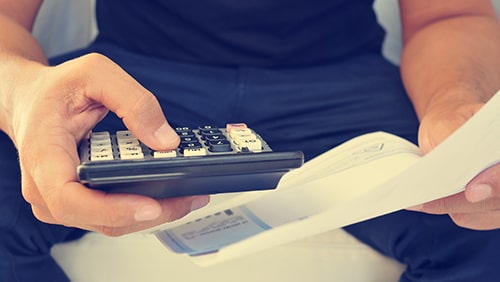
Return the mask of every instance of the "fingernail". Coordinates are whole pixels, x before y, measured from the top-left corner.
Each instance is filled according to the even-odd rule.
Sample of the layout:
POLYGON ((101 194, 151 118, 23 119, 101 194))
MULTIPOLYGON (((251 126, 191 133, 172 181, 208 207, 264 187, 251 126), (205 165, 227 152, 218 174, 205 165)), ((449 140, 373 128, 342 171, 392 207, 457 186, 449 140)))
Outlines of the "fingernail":
POLYGON ((209 203, 210 199, 210 197, 208 196, 199 196, 194 199, 191 204, 191 211, 199 209, 205 206, 209 203))
POLYGON ((167 122, 165 122, 154 134, 155 138, 161 143, 162 147, 174 147, 177 145, 176 143, 178 139, 178 136, 176 132, 169 126, 167 122))
POLYGON ((471 186, 468 192, 468 200, 473 203, 479 202, 487 199, 491 197, 492 195, 492 188, 490 185, 486 184, 476 184, 471 186))
POLYGON ((137 209, 134 216, 136 221, 149 221, 158 218, 161 213, 161 210, 156 206, 150 205, 146 205, 137 209))

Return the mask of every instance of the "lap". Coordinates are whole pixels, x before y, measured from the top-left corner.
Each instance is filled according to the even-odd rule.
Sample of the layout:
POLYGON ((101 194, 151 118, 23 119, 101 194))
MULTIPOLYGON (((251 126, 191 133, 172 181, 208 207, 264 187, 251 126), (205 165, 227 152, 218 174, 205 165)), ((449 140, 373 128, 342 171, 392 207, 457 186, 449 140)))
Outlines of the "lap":
MULTIPOLYGON (((97 43, 84 50, 54 59, 54 64, 87 52, 99 52, 105 54, 120 65, 158 98, 170 123, 175 126, 195 126, 203 124, 223 125, 228 122, 245 122, 260 133, 275 150, 302 150, 309 159, 351 138, 364 133, 381 130, 390 132, 416 142, 418 122, 400 80, 398 69, 376 54, 366 54, 332 65, 292 69, 265 69, 245 67, 233 67, 199 66, 158 60, 154 58, 130 53, 114 46, 97 43)), ((486 240, 493 250, 500 247, 499 231, 484 233, 457 228, 446 216, 435 216, 406 212, 400 212, 351 226, 346 230, 383 253, 399 259, 413 267, 428 256, 442 264, 454 262, 458 265, 439 272, 439 266, 425 273, 437 272, 435 278, 412 277, 410 272, 404 273, 409 281, 444 281, 448 271, 455 271, 459 276, 480 263, 490 266, 488 274, 471 273, 476 281, 495 272, 491 251, 485 248, 473 248, 478 241, 486 240), (474 250, 474 255, 463 263, 456 259, 467 255, 466 249, 474 250), (440 252, 429 252, 439 247, 440 252), (468 249, 459 248, 464 243, 468 249), (456 267, 466 267, 461 270, 456 267)), ((7 194, 2 183, 1 205, 13 198, 20 199, 19 172, 13 174, 5 173, 1 174, 14 188, 7 194)), ((122 122, 111 113, 97 126, 98 130, 112 130, 124 128, 122 122)), ((55 236, 56 240, 42 237, 47 247, 66 237, 71 229, 49 226, 50 233, 65 235, 55 236)), ((15 149, 8 159, 0 155, 0 165, 16 170, 15 149)), ((21 230, 26 227, 17 226, 5 215, 2 223, 21 230)), ((7 204, 8 215, 18 208, 7 204)), ((33 230, 29 232, 42 232, 46 227, 33 230)))

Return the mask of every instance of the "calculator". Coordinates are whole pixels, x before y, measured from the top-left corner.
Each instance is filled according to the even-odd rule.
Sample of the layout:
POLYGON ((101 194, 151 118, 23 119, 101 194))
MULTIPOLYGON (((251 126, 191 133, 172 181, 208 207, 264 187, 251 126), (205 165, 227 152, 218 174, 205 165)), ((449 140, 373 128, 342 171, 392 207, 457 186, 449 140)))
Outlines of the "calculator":
POLYGON ((124 130, 113 132, 104 131, 91 133, 88 139, 83 140, 78 147, 81 163, 77 168, 78 181, 90 188, 101 190, 108 193, 134 193, 156 198, 162 198, 274 189, 283 175, 290 170, 301 167, 304 160, 302 151, 273 151, 264 139, 244 123, 230 123, 225 128, 208 125, 195 128, 179 127, 175 129, 181 140, 179 147, 170 151, 156 151, 149 148, 135 137, 130 131, 124 130))

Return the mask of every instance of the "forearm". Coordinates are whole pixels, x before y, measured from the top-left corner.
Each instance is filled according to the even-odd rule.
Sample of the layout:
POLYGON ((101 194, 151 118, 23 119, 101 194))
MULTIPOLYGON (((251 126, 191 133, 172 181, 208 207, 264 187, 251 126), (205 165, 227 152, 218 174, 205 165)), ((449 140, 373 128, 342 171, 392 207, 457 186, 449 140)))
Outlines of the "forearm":
POLYGON ((30 22, 25 24, 17 21, 0 13, 0 41, 0 123, 0 129, 12 137, 12 127, 14 126, 12 122, 12 113, 14 102, 16 97, 15 93, 19 93, 19 89, 25 85, 26 81, 30 81, 34 78, 29 78, 28 71, 34 67, 47 64, 47 59, 42 49, 36 40, 31 34, 30 29, 31 29, 30 22))
POLYGON ((431 23, 415 32, 411 38, 406 41, 401 63, 402 76, 405 86, 419 116, 421 118, 434 107, 444 103, 482 103, 488 100, 500 87, 500 28, 496 19, 490 16, 474 15, 452 17, 431 23))

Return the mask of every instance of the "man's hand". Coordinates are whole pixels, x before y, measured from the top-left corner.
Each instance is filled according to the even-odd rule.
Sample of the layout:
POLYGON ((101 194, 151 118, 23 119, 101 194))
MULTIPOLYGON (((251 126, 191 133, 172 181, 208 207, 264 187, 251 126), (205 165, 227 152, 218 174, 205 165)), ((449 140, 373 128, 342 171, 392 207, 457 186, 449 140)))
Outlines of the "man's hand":
POLYGON ((112 195, 83 187, 76 179, 76 167, 80 162, 77 151, 77 143, 111 110, 121 118, 129 130, 148 146, 156 150, 165 150, 175 148, 180 140, 167 122, 156 98, 119 67, 106 57, 96 54, 90 54, 54 67, 49 67, 34 63, 27 63, 12 99, 10 117, 10 135, 18 148, 22 173, 22 191, 25 198, 31 205, 35 216, 44 222, 77 227, 115 236, 140 230, 180 218, 191 211, 208 203, 208 196, 178 198, 159 200, 137 195, 112 195))
MULTIPOLYGON (((500 228, 500 163, 486 170, 474 178, 466 187, 464 192, 417 206, 410 209, 433 214, 449 214, 455 223, 460 226, 473 229, 486 230, 500 228)), ((422 120, 419 135, 419 140, 420 146, 424 153, 429 151, 436 146, 461 125, 476 112, 481 108, 482 104, 465 104, 461 105, 457 102, 434 107, 422 120)))

